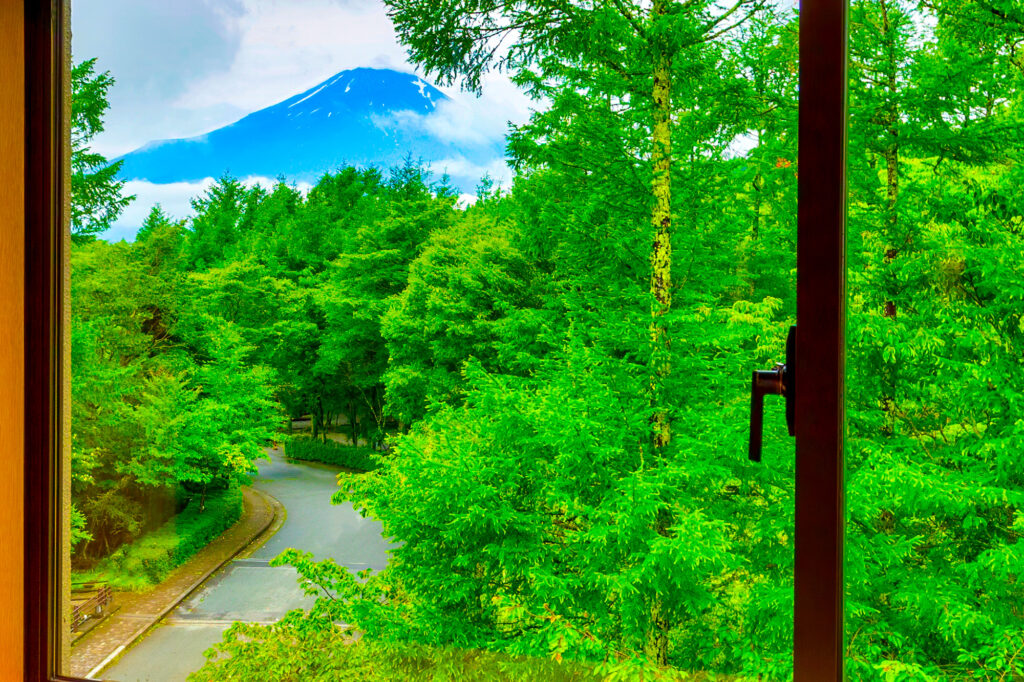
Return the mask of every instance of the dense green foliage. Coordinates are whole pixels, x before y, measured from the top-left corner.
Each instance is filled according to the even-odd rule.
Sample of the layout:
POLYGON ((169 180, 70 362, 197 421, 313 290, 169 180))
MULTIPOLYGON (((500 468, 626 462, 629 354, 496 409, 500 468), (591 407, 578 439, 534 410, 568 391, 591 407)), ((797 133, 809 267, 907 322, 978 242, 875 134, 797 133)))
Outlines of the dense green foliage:
POLYGON ((94 241, 72 247, 72 498, 76 511, 85 517, 80 530, 89 540, 76 546, 76 562, 80 564, 105 556, 122 544, 161 524, 193 498, 201 511, 208 492, 233 487, 255 470, 253 464, 280 424, 279 410, 273 396, 273 370, 253 361, 253 348, 246 344, 236 325, 208 310, 190 282, 194 275, 181 268, 186 232, 180 224, 169 223, 156 208, 135 244, 94 241))
MULTIPOLYGON (((482 200, 427 237, 380 326, 388 354, 385 409, 413 426, 374 475, 344 477, 337 501, 351 500, 401 542, 385 571, 358 583, 347 572, 294 551, 283 558, 297 566, 311 587, 335 595, 287 627, 247 633, 272 648, 292 639, 338 638, 333 622, 348 622, 366 634, 360 645, 396 651, 413 643, 598 663, 609 676, 661 663, 656 639, 665 632, 671 668, 785 680, 791 667, 792 470, 786 442, 772 437, 761 468, 744 462, 747 372, 781 358, 784 333, 794 314, 795 151, 795 16, 782 12, 757 11, 731 33, 681 46, 673 65, 672 130, 672 308, 654 308, 671 343, 668 374, 649 370, 661 334, 649 335, 649 208, 658 198, 648 142, 657 117, 643 102, 645 49, 635 34, 670 29, 657 14, 630 3, 595 3, 593 9, 553 3, 392 2, 398 31, 427 68, 475 87, 491 56, 551 105, 511 135, 510 151, 519 171, 512 191, 482 200), (668 447, 651 447, 650 424, 664 410, 672 426, 668 447), (509 52, 489 53, 488 42, 518 24, 509 52), (752 149, 730 158, 727 145, 737 132, 746 132, 752 149)), ((851 74, 850 299, 848 604, 849 668, 854 679, 1008 678, 1021 674, 1022 448, 1024 209, 1020 197, 1022 63, 1014 45, 1020 24, 1013 6, 947 2, 924 5, 874 0, 855 3, 851 74)), ((672 31, 695 37, 697 15, 668 2, 672 31)), ((355 652, 318 658, 325 666, 366 654, 355 652)), ((242 652, 238 639, 221 651, 242 652)), ((230 663, 238 675, 248 658, 230 663)))
POLYGON ((238 520, 243 508, 242 493, 237 487, 210 496, 201 511, 198 501, 193 501, 175 517, 157 529, 144 535, 132 544, 123 546, 105 558, 92 568, 73 576, 77 581, 102 581, 119 590, 144 590, 160 583, 175 568, 181 565, 238 520))
POLYGON ((74 65, 71 75, 72 101, 71 144, 71 232, 75 241, 86 241, 105 231, 135 197, 122 195, 124 181, 116 179, 122 162, 108 163, 106 157, 89 148, 90 141, 104 129, 102 117, 108 107, 107 92, 115 82, 109 73, 95 74, 95 58, 74 65))
MULTIPOLYGON (((510 677, 628 679, 718 674, 724 679, 783 680, 792 668, 793 466, 780 408, 769 406, 764 465, 746 461, 749 371, 782 359, 784 336, 795 315, 797 16, 793 11, 741 2, 728 14, 704 2, 397 0, 388 3, 401 38, 427 71, 475 89, 488 68, 503 68, 544 105, 508 138, 515 183, 502 192, 484 183, 473 206, 460 206, 444 179, 435 183, 413 163, 385 172, 347 168, 326 175, 305 195, 281 182, 270 191, 225 178, 194 202, 196 217, 181 226, 154 212, 135 244, 89 244, 74 252, 76 484, 91 552, 138 532, 142 491, 170 481, 194 492, 240 479, 285 413, 311 416, 312 439, 290 442, 289 455, 375 471, 342 475, 336 499, 378 519, 395 545, 385 571, 361 576, 293 549, 277 560, 295 565, 317 606, 271 627, 232 628, 198 679, 278 679, 510 677), (326 438, 340 414, 345 445, 326 438), (483 670, 513 660, 523 670, 483 670), (359 444, 389 444, 379 456, 359 444)), ((849 234, 847 628, 849 673, 854 680, 1013 679, 1024 675, 1024 200, 1024 68, 1021 9, 1008 0, 856 0, 852 5, 849 234)))
POLYGON ((256 678, 253 671, 259 671, 259 678, 284 682, 385 682, 395 680, 422 682, 452 680, 471 682, 533 682, 540 680, 555 682, 593 682, 609 678, 595 672, 593 665, 517 658, 493 652, 403 644, 385 647, 365 639, 354 642, 350 636, 337 629, 310 630, 303 627, 298 614, 292 613, 278 624, 268 627, 242 623, 234 623, 225 634, 225 641, 231 645, 235 654, 225 658, 211 650, 207 655, 212 662, 188 678, 193 682, 246 682, 256 678), (295 649, 300 646, 316 655, 296 656, 295 649))
POLYGON ((877 1, 854 5, 854 18, 865 37, 853 47, 851 187, 849 361, 857 370, 849 384, 849 523, 848 578, 852 671, 868 670, 881 659, 894 659, 891 670, 900 679, 974 675, 983 679, 1012 679, 1024 675, 1023 546, 1024 510, 1024 325, 1024 203, 1019 188, 1024 148, 1021 89, 1024 64, 1014 45, 1020 41, 1020 6, 1009 3, 930 2, 939 21, 929 43, 917 48, 914 35, 922 13, 911 5, 877 1))
POLYGON ((388 174, 350 169, 325 176, 306 198, 282 183, 269 192, 225 177, 194 203, 197 215, 189 224, 172 222, 155 206, 133 243, 94 241, 75 244, 72 249, 73 521, 76 566, 84 568, 166 521, 192 497, 202 502, 207 493, 244 483, 285 422, 286 413, 312 416, 314 437, 326 439, 326 429, 341 412, 347 415, 348 459, 354 467, 368 464, 364 442, 379 443, 387 433, 382 376, 388 360, 380 330, 384 301, 404 288, 410 260, 432 225, 456 215, 453 196, 441 184, 433 191, 422 171, 411 163, 388 174), (322 229, 329 216, 338 217, 331 230, 322 229))
POLYGON ((292 459, 317 462, 339 466, 358 471, 365 472, 375 470, 378 465, 378 453, 369 447, 343 445, 331 440, 324 441, 315 439, 293 438, 287 444, 285 450, 286 456, 292 459))

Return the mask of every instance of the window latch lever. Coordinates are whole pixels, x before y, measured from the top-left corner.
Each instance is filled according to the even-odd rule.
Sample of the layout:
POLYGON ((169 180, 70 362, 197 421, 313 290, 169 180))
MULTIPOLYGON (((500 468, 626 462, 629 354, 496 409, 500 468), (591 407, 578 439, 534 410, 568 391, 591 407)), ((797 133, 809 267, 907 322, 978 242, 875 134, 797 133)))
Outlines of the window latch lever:
POLYGON ((763 425, 763 400, 765 395, 782 395, 786 401, 786 416, 789 435, 795 435, 796 356, 796 327, 792 326, 789 331, 786 346, 786 363, 776 363, 775 368, 768 370, 755 370, 752 375, 751 394, 750 431, 748 456, 751 462, 761 462, 763 425))

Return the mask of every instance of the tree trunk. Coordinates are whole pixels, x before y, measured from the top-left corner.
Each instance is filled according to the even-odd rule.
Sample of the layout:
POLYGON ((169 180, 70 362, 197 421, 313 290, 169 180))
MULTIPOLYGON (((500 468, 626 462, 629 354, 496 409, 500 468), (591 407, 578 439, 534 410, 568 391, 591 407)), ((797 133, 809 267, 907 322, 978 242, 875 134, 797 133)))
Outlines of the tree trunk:
MULTIPOLYGON (((886 300, 883 315, 895 322, 898 312, 896 301, 899 287, 894 261, 900 256, 900 250, 907 245, 899 233, 898 201, 899 197, 899 113, 896 98, 898 94, 897 61, 895 50, 895 38, 889 17, 887 0, 881 0, 880 7, 882 18, 883 39, 886 47, 886 61, 884 65, 886 77, 886 91, 889 99, 882 120, 889 140, 883 152, 886 164, 886 202, 885 241, 887 245, 883 260, 885 267, 883 276, 886 300)), ((881 370, 882 406, 888 417, 887 431, 892 434, 895 430, 895 418, 898 384, 897 367, 884 361, 881 370)))
MULTIPOLYGON (((672 216, 671 193, 671 156, 672 111, 671 84, 672 56, 664 38, 656 38, 653 80, 652 193, 654 201, 651 219, 654 234, 650 256, 651 273, 650 290, 652 297, 650 336, 652 345, 651 364, 651 383, 654 412, 651 419, 652 435, 652 454, 655 461, 661 460, 671 437, 670 421, 664 404, 663 381, 670 371, 669 354, 669 339, 662 317, 671 309, 671 269, 672 261, 671 238, 672 216)), ((660 665, 668 665, 668 631, 670 626, 662 594, 654 594, 650 603, 650 619, 644 650, 650 660, 660 665)), ((652 7, 652 21, 657 22, 667 14, 668 0, 654 0, 652 7)), ((670 514, 660 512, 654 529, 660 536, 668 532, 670 514)))
POLYGON ((320 437, 326 442, 326 427, 324 423, 324 412, 322 396, 318 395, 311 416, 312 437, 314 440, 320 437))
POLYGON ((648 659, 663 666, 668 664, 668 636, 669 623, 663 611, 663 600, 659 594, 652 600, 650 610, 650 622, 648 627, 647 638, 644 645, 644 652, 648 659))
POLYGON ((761 174, 757 172, 751 184, 754 193, 753 218, 753 223, 752 236, 754 240, 758 240, 760 236, 760 224, 762 201, 762 188, 764 184, 761 174))
POLYGON ((356 447, 358 438, 357 429, 357 406, 355 398, 351 397, 349 403, 349 416, 348 414, 351 445, 352 447, 356 447))
POLYGON ((368 444, 375 447, 382 442, 386 424, 383 412, 382 400, 380 398, 380 385, 374 385, 371 389, 371 416, 376 427, 376 431, 373 435, 366 433, 368 444))
MULTIPOLYGON (((662 387, 663 379, 670 371, 668 354, 669 340, 662 318, 671 308, 671 219, 671 75, 672 59, 663 39, 657 44, 653 83, 654 117, 652 159, 652 191, 654 202, 651 219, 654 235, 650 256, 651 273, 650 292, 653 298, 650 336, 652 344, 651 373, 652 395, 655 411, 652 417, 653 454, 658 458, 670 440, 671 434, 668 416, 663 404, 662 387)), ((652 10, 654 21, 667 13, 667 0, 655 0, 652 10)))

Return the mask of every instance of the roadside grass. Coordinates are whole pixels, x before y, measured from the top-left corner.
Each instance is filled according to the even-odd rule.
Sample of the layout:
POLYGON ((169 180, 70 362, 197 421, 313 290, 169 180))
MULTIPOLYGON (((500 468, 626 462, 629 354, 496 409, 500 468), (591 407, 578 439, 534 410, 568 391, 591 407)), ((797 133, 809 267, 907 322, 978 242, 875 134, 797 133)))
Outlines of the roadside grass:
POLYGON ((144 591, 160 583, 176 568, 189 559, 237 521, 242 514, 243 500, 240 488, 235 487, 208 496, 204 510, 200 513, 198 500, 192 501, 184 510, 155 530, 120 548, 89 569, 72 573, 72 582, 104 581, 113 589, 123 591, 144 591))

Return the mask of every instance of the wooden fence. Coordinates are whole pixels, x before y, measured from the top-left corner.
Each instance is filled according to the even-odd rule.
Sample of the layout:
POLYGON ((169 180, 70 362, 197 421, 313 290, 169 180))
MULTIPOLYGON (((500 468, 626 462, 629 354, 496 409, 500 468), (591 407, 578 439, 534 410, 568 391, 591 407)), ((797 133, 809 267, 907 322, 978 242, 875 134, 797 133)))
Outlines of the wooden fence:
POLYGON ((90 617, 96 615, 102 615, 103 611, 111 603, 112 593, 110 589, 107 585, 103 585, 98 588, 95 594, 88 599, 75 605, 72 610, 71 625, 71 630, 75 631, 90 617))

